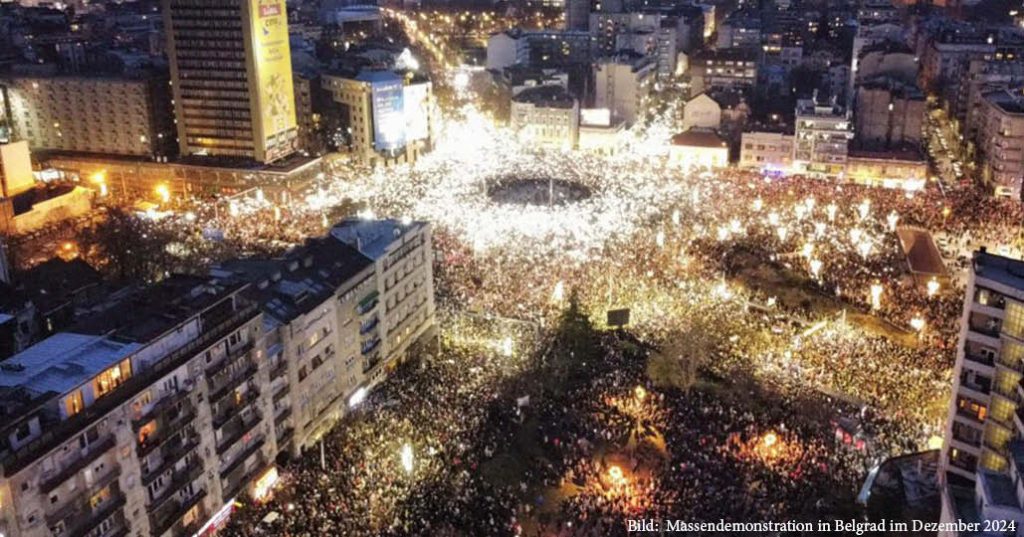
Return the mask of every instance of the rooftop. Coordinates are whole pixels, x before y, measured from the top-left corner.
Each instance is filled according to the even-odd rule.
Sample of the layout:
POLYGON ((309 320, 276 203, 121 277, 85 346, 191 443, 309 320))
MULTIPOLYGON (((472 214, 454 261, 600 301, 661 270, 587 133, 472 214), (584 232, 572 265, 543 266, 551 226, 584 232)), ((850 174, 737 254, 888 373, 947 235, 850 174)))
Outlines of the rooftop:
POLYGON ((277 259, 242 259, 225 262, 214 269, 211 274, 216 278, 237 279, 255 284, 248 289, 247 294, 260 302, 265 312, 281 322, 286 322, 310 311, 321 304, 339 288, 366 268, 372 265, 372 261, 354 248, 332 237, 309 239, 305 245, 287 252, 284 257, 277 259))
POLYGON ((416 221, 405 223, 392 219, 371 220, 357 219, 346 219, 332 228, 330 232, 331 236, 344 243, 354 247, 365 256, 375 261, 384 256, 388 246, 408 231, 425 225, 425 223, 416 221))
POLYGON ((1024 290, 1024 261, 1010 258, 989 253, 984 248, 974 253, 973 264, 975 273, 979 276, 1016 289, 1024 290))
POLYGON ((538 106, 548 108, 571 108, 576 104, 576 100, 567 93, 565 89, 558 85, 543 85, 524 89, 513 98, 513 102, 528 103, 538 106))
POLYGON ((1005 112, 1011 114, 1024 114, 1024 88, 1016 88, 1012 89, 1006 88, 999 89, 987 92, 983 96, 985 100, 1005 112))
POLYGON ((48 393, 63 394, 68 392, 132 354, 142 346, 137 343, 115 342, 103 336, 72 333, 58 333, 9 358, 0 365, 0 388, 23 388, 33 397, 48 393))
POLYGON ((677 146, 715 148, 728 148, 727 142, 712 130, 691 129, 672 137, 671 143, 677 146))

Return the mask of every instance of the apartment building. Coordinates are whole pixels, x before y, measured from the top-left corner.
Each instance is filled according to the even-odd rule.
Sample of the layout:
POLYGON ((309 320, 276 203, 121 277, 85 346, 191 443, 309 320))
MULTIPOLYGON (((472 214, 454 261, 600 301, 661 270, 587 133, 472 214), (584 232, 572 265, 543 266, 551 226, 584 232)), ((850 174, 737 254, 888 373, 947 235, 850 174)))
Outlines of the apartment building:
POLYGON ((261 498, 277 480, 276 458, 297 455, 320 439, 351 406, 355 406, 435 326, 430 226, 421 222, 345 221, 326 235, 275 259, 234 260, 214 269, 210 277, 174 276, 152 287, 115 293, 108 302, 92 306, 82 322, 0 362, 0 532, 6 537, 120 537, 128 535, 187 536, 203 534, 228 518, 237 498, 261 498))
MULTIPOLYGON (((1014 520, 1019 528, 1024 521, 1024 443, 1021 439, 1024 432, 1021 383, 1024 361, 1024 261, 994 255, 982 250, 975 253, 966 291, 954 377, 953 395, 950 406, 939 470, 942 484, 942 521, 1014 520)), ((945 535, 968 534, 950 532, 945 535)))
POLYGON ((16 138, 27 141, 32 150, 53 150, 127 156, 156 157, 174 155, 177 151, 167 78, 158 76, 141 78, 83 77, 58 76, 46 77, 25 76, 0 79, 0 108, 4 109, 16 138))
POLYGON ((739 166, 745 168, 752 168, 767 171, 779 171, 785 173, 791 169, 793 156, 794 136, 776 132, 745 132, 741 135, 740 158, 739 166))
POLYGON ((549 85, 525 89, 513 97, 511 104, 511 127, 523 142, 532 146, 569 150, 575 148, 578 139, 580 115, 579 102, 570 96, 562 86, 549 85))
POLYGON ((1017 412, 1024 354, 1024 262, 994 255, 983 250, 975 253, 965 298, 954 377, 953 395, 946 427, 946 440, 940 462, 943 477, 953 476, 973 482, 980 471, 1006 472, 1010 462, 1006 449, 1010 440, 1024 430, 1024 424, 1017 412))
POLYGON ((1024 115, 1024 95, 1021 87, 1008 87, 1004 86, 982 92, 976 112, 977 127, 975 140, 982 179, 995 195, 1021 199, 1024 174, 1024 115))
POLYGON ((433 277, 433 250, 430 223, 418 221, 389 220, 347 220, 333 227, 329 235, 354 248, 373 261, 376 287, 360 298, 357 307, 362 322, 372 324, 375 317, 377 323, 373 329, 367 328, 360 341, 366 379, 371 386, 377 383, 406 356, 413 343, 430 337, 436 329, 433 277))
POLYGON ((926 110, 925 94, 915 85, 907 84, 892 77, 883 75, 865 80, 857 87, 856 101, 855 128, 857 140, 863 145, 874 148, 920 147, 922 143, 926 110))
POLYGON ((847 158, 849 141, 852 137, 849 121, 845 113, 840 107, 833 105, 822 105, 811 99, 802 99, 797 102, 793 160, 794 172, 831 177, 841 176, 844 172, 847 158))
POLYGON ((369 370, 369 361, 362 358, 361 340, 372 336, 378 324, 373 309, 359 308, 360 300, 376 289, 373 263, 355 249, 330 237, 312 239, 278 259, 241 259, 222 263, 211 272, 217 280, 252 283, 246 295, 262 306, 266 334, 269 376, 270 410, 278 436, 277 449, 296 456, 319 440, 345 413, 349 400, 360 390, 368 389, 364 376, 369 370))
POLYGON ((601 59, 594 67, 595 83, 595 108, 605 108, 610 109, 613 121, 623 121, 629 125, 634 124, 645 116, 650 104, 650 96, 657 68, 656 64, 651 58, 631 52, 624 52, 615 56, 601 59))
POLYGON ((242 297, 243 287, 214 287, 202 278, 175 277, 96 311, 85 324, 55 335, 4 361, 0 384, 4 418, 0 490, 0 532, 12 537, 43 535, 102 537, 134 533, 157 536, 193 534, 243 492, 258 495, 253 483, 273 472, 273 434, 264 418, 265 354, 257 345, 262 335, 259 309, 242 297))
POLYGON ((689 60, 692 94, 714 90, 748 90, 756 87, 758 76, 757 50, 744 49, 722 49, 720 50, 705 50, 697 53, 689 60))

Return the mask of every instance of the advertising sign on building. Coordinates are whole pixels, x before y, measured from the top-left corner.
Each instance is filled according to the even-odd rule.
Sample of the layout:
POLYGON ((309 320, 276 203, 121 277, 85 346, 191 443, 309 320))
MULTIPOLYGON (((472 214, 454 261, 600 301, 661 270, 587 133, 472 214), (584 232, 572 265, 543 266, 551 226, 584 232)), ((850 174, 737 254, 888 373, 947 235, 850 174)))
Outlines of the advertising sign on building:
POLYGON ((404 86, 400 77, 376 80, 371 83, 374 131, 374 146, 376 150, 387 152, 394 151, 404 146, 406 142, 405 132, 406 124, 404 105, 404 86))
POLYGON ((257 102, 259 107, 263 141, 268 145, 268 154, 277 151, 288 151, 287 146, 281 147, 282 140, 291 137, 296 129, 296 120, 285 0, 249 0, 252 13, 252 28, 254 48, 254 66, 256 73, 257 102))

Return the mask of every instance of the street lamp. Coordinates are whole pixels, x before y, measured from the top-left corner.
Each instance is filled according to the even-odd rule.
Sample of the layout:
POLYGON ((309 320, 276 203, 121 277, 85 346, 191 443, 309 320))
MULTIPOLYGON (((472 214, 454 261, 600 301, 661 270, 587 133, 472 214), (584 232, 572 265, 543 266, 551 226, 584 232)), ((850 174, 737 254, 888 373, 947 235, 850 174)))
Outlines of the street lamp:
POLYGON ((883 291, 883 287, 879 283, 871 284, 870 290, 872 310, 876 310, 880 309, 880 301, 881 295, 883 291))
POLYGON ((939 283, 934 277, 928 281, 926 286, 927 288, 927 296, 932 297, 937 294, 940 288, 939 283))
POLYGON ((402 448, 400 456, 402 465, 407 474, 411 474, 413 468, 413 464, 414 458, 412 449, 409 444, 405 444, 402 448))
POLYGON ((170 202, 170 196, 171 196, 169 187, 165 184, 161 183, 155 187, 155 193, 161 198, 162 202, 166 204, 170 202))

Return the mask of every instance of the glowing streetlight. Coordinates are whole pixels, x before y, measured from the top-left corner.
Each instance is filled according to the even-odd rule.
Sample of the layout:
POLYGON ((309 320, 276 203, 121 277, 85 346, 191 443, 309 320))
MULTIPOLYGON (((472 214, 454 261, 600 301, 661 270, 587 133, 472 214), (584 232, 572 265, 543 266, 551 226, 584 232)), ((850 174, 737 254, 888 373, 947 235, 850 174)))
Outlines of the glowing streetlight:
POLYGON ((871 243, 866 240, 859 243, 858 246, 858 251, 863 258, 867 258, 871 251, 872 247, 871 243))
POLYGON ((723 226, 719 226, 717 230, 716 235, 717 240, 720 242, 726 241, 728 239, 730 234, 729 229, 723 226))
POLYGON ((170 198, 171 194, 168 185, 161 183, 155 187, 155 192, 165 204, 170 202, 170 198))
POLYGON ((673 225, 677 225, 677 227, 680 223, 680 213, 678 209, 674 209, 671 218, 673 225))
POLYGON ((814 244, 809 242, 803 245, 801 252, 802 256, 808 259, 810 259, 813 253, 814 249, 814 244))
POLYGON ((560 280, 556 285, 552 294, 552 302, 561 302, 564 298, 564 283, 560 280))
POLYGON ((779 222, 779 216, 777 212, 771 212, 768 216, 768 220, 769 224, 773 226, 777 226, 779 222))
POLYGON ((815 279, 818 279, 819 277, 822 266, 822 261, 816 259, 810 260, 810 269, 812 274, 815 279))
POLYGON ((754 200, 752 204, 752 208, 754 212, 759 212, 762 210, 763 206, 763 200, 759 197, 754 200))
POLYGON ((876 283, 871 285, 870 289, 871 303, 872 309, 876 310, 880 309, 880 301, 883 290, 882 284, 876 283))
POLYGON ((511 337, 505 337, 502 341, 501 345, 501 349, 502 353, 505 357, 511 357, 513 353, 513 342, 511 337))
POLYGON ((625 477, 621 467, 614 465, 609 468, 608 474, 610 479, 613 483, 621 483, 625 481, 625 477))
POLYGON ((891 232, 895 232, 899 219, 899 214, 894 210, 888 214, 887 219, 888 227, 891 232))
POLYGON ((926 285, 927 289, 927 296, 932 297, 936 295, 940 288, 939 283, 934 277, 928 281, 926 285))
POLYGON ((861 220, 865 219, 869 216, 871 207, 870 204, 870 200, 866 199, 861 202, 861 203, 858 207, 858 213, 861 220))
POLYGON ((646 397, 647 393, 643 386, 638 386, 635 388, 634 393, 638 401, 643 401, 646 397))
POLYGON ((856 244, 860 242, 860 240, 863 235, 863 231, 858 228, 852 228, 849 232, 850 242, 856 244))
POLYGON ((656 235, 656 243, 659 248, 663 248, 665 243, 665 235, 664 231, 660 230, 659 230, 656 235))
POLYGON ((919 316, 915 316, 910 322, 911 327, 916 331, 920 332, 924 329, 925 325, 925 320, 919 316))
POLYGON ((780 241, 784 242, 785 241, 787 236, 788 236, 788 229, 784 226, 779 226, 777 229, 777 233, 780 240, 780 241))
POLYGON ((830 203, 826 208, 828 218, 830 222, 834 222, 838 207, 834 203, 830 203))
POLYGON ((778 443, 778 438, 777 434, 773 432, 769 432, 763 437, 762 441, 765 447, 770 448, 778 443))
POLYGON ((406 444, 402 447, 400 456, 402 465, 407 474, 411 474, 413 467, 414 457, 412 449, 409 444, 406 444))

